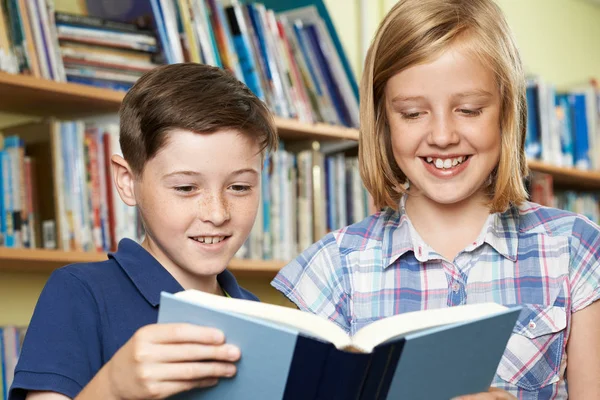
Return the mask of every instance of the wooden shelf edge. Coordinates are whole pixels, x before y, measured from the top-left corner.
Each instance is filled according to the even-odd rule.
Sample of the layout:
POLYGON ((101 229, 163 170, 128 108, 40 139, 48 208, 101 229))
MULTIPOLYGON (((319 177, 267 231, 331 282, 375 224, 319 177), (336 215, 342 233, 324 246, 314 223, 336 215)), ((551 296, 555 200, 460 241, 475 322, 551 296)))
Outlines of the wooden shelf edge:
POLYGON ((354 140, 358 141, 359 137, 359 133, 357 129, 350 128, 322 123, 314 123, 314 124, 302 122, 297 120, 278 117, 274 117, 275 123, 280 134, 284 139, 287 133, 306 135, 311 135, 325 139, 341 139, 354 140))
MULTIPOLYGON (((107 259, 106 253, 84 252, 70 252, 54 250, 38 249, 16 249, 0 247, 0 271, 25 272, 51 272, 56 269, 72 263, 85 263, 102 261, 107 259)), ((261 260, 233 259, 230 263, 228 267, 234 274, 239 273, 246 276, 258 274, 261 275, 270 275, 274 276, 286 263, 285 261, 273 260, 261 260)))
POLYGON ((600 190, 600 171, 591 171, 581 170, 574 168, 562 167, 556 166, 536 160, 528 160, 528 165, 530 170, 549 174, 553 177, 553 183, 566 186, 571 186, 574 188, 592 190, 600 190))
POLYGON ((0 72, 0 86, 27 89, 33 89, 37 91, 44 92, 54 93, 59 96, 67 96, 75 98, 85 98, 97 100, 102 100, 108 103, 112 103, 117 110, 125 94, 124 92, 81 84, 66 82, 58 82, 26 75, 18 74, 11 74, 4 72, 0 72))

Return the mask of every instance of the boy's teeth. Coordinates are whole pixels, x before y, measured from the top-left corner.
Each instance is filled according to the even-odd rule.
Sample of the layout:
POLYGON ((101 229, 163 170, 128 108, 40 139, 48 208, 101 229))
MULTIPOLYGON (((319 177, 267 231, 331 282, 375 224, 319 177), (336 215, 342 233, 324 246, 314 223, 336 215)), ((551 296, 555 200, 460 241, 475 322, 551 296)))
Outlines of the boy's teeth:
POLYGON ((456 166, 460 164, 465 160, 466 160, 466 157, 460 156, 461 157, 443 159, 439 158, 437 158, 427 157, 426 160, 428 163, 432 163, 436 168, 441 169, 448 169, 456 166))
POLYGON ((192 238, 195 240, 201 243, 211 244, 215 244, 220 242, 225 238, 223 237, 214 237, 208 236, 210 237, 198 237, 192 238))

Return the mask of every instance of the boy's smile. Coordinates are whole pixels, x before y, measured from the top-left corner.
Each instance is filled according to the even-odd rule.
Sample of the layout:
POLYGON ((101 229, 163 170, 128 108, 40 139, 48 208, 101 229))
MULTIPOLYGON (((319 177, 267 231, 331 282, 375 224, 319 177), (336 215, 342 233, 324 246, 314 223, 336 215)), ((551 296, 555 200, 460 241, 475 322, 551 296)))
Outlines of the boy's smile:
POLYGON ((217 290, 215 277, 226 268, 228 263, 249 235, 258 210, 260 194, 260 176, 262 161, 259 146, 249 137, 236 131, 223 130, 215 133, 201 134, 180 130, 170 132, 165 146, 146 164, 141 177, 135 181, 135 198, 146 227, 146 237, 142 245, 186 288, 192 288, 213 292, 217 290))
POLYGON ((389 79, 385 87, 386 113, 390 130, 392 149, 395 161, 410 181, 410 193, 419 193, 436 204, 455 204, 468 199, 485 197, 482 189, 491 173, 498 163, 501 149, 500 120, 500 99, 498 87, 493 71, 461 47, 454 46, 432 61, 407 68, 389 79))

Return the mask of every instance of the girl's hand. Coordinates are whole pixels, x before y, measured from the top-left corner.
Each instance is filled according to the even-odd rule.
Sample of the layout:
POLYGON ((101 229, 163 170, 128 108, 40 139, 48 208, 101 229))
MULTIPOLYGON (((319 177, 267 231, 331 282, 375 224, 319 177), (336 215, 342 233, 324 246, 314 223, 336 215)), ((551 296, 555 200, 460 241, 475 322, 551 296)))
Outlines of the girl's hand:
POLYGON ((452 400, 517 400, 517 398, 505 391, 500 389, 494 388, 490 388, 489 392, 485 392, 476 394, 461 396, 456 398, 452 400))
POLYGON ((162 399, 177 393, 196 388, 212 386, 217 384, 219 378, 231 377, 237 372, 234 363, 240 358, 240 351, 236 346, 226 345, 223 333, 219 330, 188 324, 152 324, 140 328, 128 342, 120 349, 106 365, 106 376, 114 399, 162 399))

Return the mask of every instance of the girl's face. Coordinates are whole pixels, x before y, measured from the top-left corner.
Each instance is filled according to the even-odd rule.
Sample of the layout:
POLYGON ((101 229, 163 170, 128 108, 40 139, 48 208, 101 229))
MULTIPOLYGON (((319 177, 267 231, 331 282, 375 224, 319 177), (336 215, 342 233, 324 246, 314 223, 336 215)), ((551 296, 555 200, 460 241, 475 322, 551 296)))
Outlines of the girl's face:
POLYGON ((448 205, 486 197, 483 188, 491 172, 498 165, 501 148, 500 119, 500 96, 493 72, 474 57, 453 47, 431 62, 410 67, 390 78, 385 87, 386 109, 390 129, 393 154, 397 163, 409 180, 411 194, 419 194, 438 204, 448 205))

